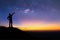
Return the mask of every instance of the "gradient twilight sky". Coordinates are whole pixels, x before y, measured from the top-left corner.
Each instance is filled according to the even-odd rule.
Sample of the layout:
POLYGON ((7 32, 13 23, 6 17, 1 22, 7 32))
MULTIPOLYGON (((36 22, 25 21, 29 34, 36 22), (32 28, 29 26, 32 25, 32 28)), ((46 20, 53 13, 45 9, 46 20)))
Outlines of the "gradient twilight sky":
POLYGON ((57 27, 57 30, 59 28, 60 29, 60 0, 0 0, 0 25, 7 26, 8 25, 8 20, 7 20, 7 17, 9 13, 15 12, 15 15, 13 17, 14 26, 20 26, 23 27, 23 26, 29 29, 31 27, 32 27, 32 30, 35 26, 37 29, 41 27, 44 29, 43 24, 44 26, 47 26, 52 28, 52 25, 54 27, 54 26, 57 26, 55 28, 57 27), (29 25, 30 27, 28 28, 29 25), (39 23, 41 23, 39 24, 39 23), (31 24, 31 25, 30 25, 31 24), (39 25, 39 26, 38 25, 39 25), (38 27, 37 26, 38 26, 38 27))

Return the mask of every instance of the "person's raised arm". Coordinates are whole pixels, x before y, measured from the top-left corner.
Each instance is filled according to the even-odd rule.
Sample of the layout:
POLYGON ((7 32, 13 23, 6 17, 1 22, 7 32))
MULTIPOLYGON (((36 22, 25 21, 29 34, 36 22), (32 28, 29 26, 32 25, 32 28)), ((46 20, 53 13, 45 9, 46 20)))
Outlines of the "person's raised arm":
POLYGON ((12 14, 12 17, 15 13, 14 11, 12 14))

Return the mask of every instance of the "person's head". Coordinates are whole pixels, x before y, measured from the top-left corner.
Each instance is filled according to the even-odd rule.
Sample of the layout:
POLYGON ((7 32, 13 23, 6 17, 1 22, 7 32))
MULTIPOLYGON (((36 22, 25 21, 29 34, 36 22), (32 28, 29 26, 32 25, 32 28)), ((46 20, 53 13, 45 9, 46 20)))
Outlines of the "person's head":
POLYGON ((9 15, 11 15, 10 12, 9 15))

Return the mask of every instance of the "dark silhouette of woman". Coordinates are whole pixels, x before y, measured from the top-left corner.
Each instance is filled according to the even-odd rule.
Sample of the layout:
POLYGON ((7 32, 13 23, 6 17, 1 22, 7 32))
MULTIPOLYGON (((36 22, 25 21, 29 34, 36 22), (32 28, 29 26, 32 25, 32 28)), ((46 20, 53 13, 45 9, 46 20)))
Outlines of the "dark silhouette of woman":
POLYGON ((11 14, 9 12, 9 16, 7 18, 9 21, 9 27, 13 27, 13 25, 11 24, 13 24, 12 20, 12 16, 13 16, 15 12, 11 14))

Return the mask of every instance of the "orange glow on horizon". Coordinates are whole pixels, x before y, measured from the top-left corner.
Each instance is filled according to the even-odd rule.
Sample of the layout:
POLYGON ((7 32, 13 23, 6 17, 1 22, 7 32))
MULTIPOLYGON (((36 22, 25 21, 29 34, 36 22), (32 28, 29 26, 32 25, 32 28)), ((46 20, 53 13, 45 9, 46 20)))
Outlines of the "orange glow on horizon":
POLYGON ((17 27, 20 29, 24 31, 29 31, 38 30, 36 31, 41 30, 60 30, 60 23, 56 22, 49 22, 37 21, 25 21, 21 23, 23 24, 19 26, 21 27, 17 27))

